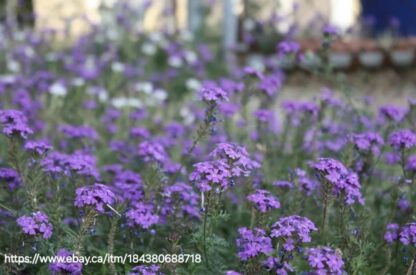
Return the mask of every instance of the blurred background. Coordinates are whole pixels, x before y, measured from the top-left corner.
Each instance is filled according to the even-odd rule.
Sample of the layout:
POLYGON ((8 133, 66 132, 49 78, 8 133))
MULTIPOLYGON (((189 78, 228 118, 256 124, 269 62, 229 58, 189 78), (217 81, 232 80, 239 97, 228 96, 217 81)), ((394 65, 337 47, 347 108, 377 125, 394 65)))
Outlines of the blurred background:
POLYGON ((3 26, 12 26, 16 29, 28 29, 35 32, 47 30, 54 31, 54 39, 59 43, 69 43, 90 32, 98 25, 108 27, 108 36, 118 37, 117 28, 126 24, 142 33, 154 34, 160 32, 189 37, 194 40, 203 41, 223 52, 227 65, 237 62, 246 64, 260 70, 264 70, 264 61, 281 63, 281 67, 287 72, 289 87, 292 93, 304 93, 306 87, 302 81, 307 74, 308 78, 308 89, 313 90, 323 85, 322 80, 309 73, 309 69, 319 62, 318 52, 321 46, 322 29, 331 27, 340 37, 331 45, 330 61, 335 70, 345 72, 352 84, 360 86, 366 85, 367 95, 376 92, 388 97, 388 100, 399 101, 407 95, 413 93, 416 40, 416 0, 244 0, 82 0, 63 1, 59 0, 0 0, 0 20, 3 26), (278 60, 277 46, 281 41, 293 41, 300 43, 303 58, 300 66, 278 60))

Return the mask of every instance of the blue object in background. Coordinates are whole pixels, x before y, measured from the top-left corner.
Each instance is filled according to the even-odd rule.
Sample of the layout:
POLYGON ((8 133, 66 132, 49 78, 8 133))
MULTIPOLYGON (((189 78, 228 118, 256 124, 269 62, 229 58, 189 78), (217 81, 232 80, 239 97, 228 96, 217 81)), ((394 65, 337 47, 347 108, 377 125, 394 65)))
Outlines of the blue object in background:
POLYGON ((392 25, 397 25, 397 21, 399 23, 397 27, 400 35, 407 36, 416 35, 416 0, 361 0, 362 8, 362 14, 363 18, 374 18, 374 30, 376 34, 392 28, 392 25))

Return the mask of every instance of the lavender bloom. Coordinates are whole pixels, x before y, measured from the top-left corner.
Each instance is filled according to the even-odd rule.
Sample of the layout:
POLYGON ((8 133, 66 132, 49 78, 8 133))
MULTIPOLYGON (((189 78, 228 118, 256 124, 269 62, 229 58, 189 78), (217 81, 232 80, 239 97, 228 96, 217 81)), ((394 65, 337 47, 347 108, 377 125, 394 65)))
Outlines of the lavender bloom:
POLYGON ((394 223, 392 224, 388 224, 386 229, 386 233, 384 234, 384 238, 386 242, 390 244, 394 242, 398 238, 399 226, 399 225, 394 223))
POLYGON ((27 141, 24 146, 25 150, 36 154, 39 155, 45 155, 52 147, 48 142, 44 141, 27 141))
POLYGON ((32 134, 33 133, 32 129, 28 127, 27 123, 27 119, 22 112, 21 112, 17 110, 0 110, 0 123, 3 127, 2 132, 5 136, 12 137, 13 135, 17 135, 24 139, 26 139, 28 135, 32 134))
POLYGON ((96 211, 100 213, 104 213, 104 205, 112 205, 116 202, 116 198, 113 192, 106 185, 95 183, 94 185, 86 186, 77 188, 76 192, 76 196, 74 205, 79 208, 86 207, 93 207, 96 211))
POLYGON ((228 101, 228 96, 227 94, 222 88, 218 87, 203 87, 201 91, 200 92, 202 101, 206 102, 207 103, 215 103, 217 104, 224 101, 228 101))
POLYGON ((160 267, 156 265, 152 265, 148 266, 144 265, 140 265, 133 268, 128 274, 129 275, 163 275, 165 274, 160 271, 160 267))
MULTIPOLYGON (((59 261, 52 263, 49 266, 49 270, 51 271, 52 275, 67 274, 76 275, 82 275, 82 267, 83 269, 82 263, 76 262, 70 262, 59 261)), ((71 257, 75 254, 64 248, 62 248, 57 252, 56 256, 62 257, 63 260, 67 257, 71 257)))
POLYGON ((140 202, 133 204, 132 210, 131 208, 126 214, 126 218, 127 216, 129 226, 132 226, 137 225, 143 228, 143 229, 147 229, 151 227, 153 225, 158 223, 159 221, 159 216, 153 213, 153 205, 140 202))
POLYGON ((251 258, 258 256, 260 254, 268 254, 273 251, 272 242, 270 238, 266 236, 266 232, 262 229, 258 228, 251 230, 244 227, 239 229, 240 237, 236 241, 239 250, 238 255, 242 261, 246 261, 251 258))
POLYGON ((6 182, 10 190, 14 190, 15 189, 21 184, 21 180, 19 175, 14 169, 8 168, 0 168, 0 181, 2 181, 6 182))
POLYGON ((269 235, 273 238, 282 238, 284 241, 283 248, 287 251, 292 251, 298 243, 307 243, 311 241, 310 235, 312 231, 317 231, 317 229, 313 222, 306 218, 296 215, 280 218, 277 222, 272 225, 271 234, 269 235))
POLYGON ((276 95, 280 90, 283 84, 283 76, 280 71, 272 74, 263 77, 258 84, 258 88, 262 91, 268 96, 271 97, 276 95))
POLYGON ((361 188, 357 174, 348 170, 342 163, 334 159, 326 158, 320 158, 317 162, 312 164, 312 167, 331 184, 333 194, 336 196, 345 195, 345 203, 349 205, 357 202, 364 205, 364 200, 361 194, 360 190, 361 188))
POLYGON ((383 139, 378 133, 372 132, 367 132, 363 133, 354 135, 352 139, 355 147, 358 151, 365 153, 370 153, 376 156, 380 155, 380 148, 384 143, 383 139))
POLYGON ((394 148, 398 150, 406 149, 410 149, 416 145, 416 134, 412 131, 409 129, 400 129, 390 134, 389 139, 389 144, 394 148))
POLYGON ((416 223, 409 223, 401 227, 401 229, 399 235, 399 239, 402 244, 407 246, 408 245, 412 245, 414 248, 416 245, 416 223))
POLYGON ((53 228, 52 224, 50 223, 46 214, 40 211, 33 212, 31 216, 22 216, 17 219, 17 223, 21 228, 25 234, 31 235, 33 236, 38 234, 42 236, 44 239, 48 239, 52 236, 52 232, 53 228))
POLYGON ((310 267, 311 267, 314 274, 329 274, 340 275, 344 274, 344 263, 340 254, 328 247, 320 247, 318 248, 312 248, 306 249, 305 253, 310 267))
POLYGON ((264 213, 268 211, 273 209, 280 208, 280 204, 279 200, 272 195, 269 191, 260 189, 257 189, 254 193, 246 197, 251 202, 252 202, 259 212, 264 213))

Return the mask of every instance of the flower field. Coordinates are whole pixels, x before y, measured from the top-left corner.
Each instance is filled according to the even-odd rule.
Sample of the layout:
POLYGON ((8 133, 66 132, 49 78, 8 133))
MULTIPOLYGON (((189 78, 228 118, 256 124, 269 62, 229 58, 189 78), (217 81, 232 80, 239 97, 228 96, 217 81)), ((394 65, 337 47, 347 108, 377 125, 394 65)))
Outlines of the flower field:
MULTIPOLYGON (((113 33, 104 25, 92 25, 92 30, 69 45, 55 42, 56 31, 48 30, 11 33, 1 30, 0 54, 0 255, 90 256, 119 255, 172 255, 168 257, 90 264, 62 262, 46 263, 1 263, 0 274, 254 274, 414 274, 416 267, 415 177, 416 173, 416 98, 402 99, 407 104, 375 106, 368 102, 357 104, 364 92, 355 92, 343 76, 332 68, 327 57, 332 44, 338 37, 337 30, 328 26, 322 29, 319 54, 322 61, 308 73, 324 78, 327 85, 310 96, 281 100, 281 93, 286 84, 287 73, 277 64, 263 60, 262 69, 242 62, 231 64, 217 43, 196 41, 189 33, 141 32, 120 17, 113 33), (194 255, 185 261, 183 255, 194 255)), ((276 46, 276 57, 297 63, 304 60, 298 42, 283 38, 276 46)), ((304 80, 306 86, 310 76, 306 73, 304 80)))

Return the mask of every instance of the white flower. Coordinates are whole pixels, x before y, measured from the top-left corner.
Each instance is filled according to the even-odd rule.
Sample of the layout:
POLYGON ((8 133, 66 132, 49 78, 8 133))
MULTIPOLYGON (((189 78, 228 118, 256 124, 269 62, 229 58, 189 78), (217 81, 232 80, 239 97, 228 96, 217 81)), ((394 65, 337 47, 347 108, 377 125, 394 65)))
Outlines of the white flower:
POLYGON ((155 98, 160 101, 163 101, 167 99, 168 95, 166 91, 162 89, 156 89, 153 94, 154 98, 155 98))
POLYGON ((157 49, 157 47, 152 43, 146 42, 142 45, 141 49, 144 54, 149 56, 153 56, 156 53, 157 49))
POLYGON ((197 56, 195 52, 191 51, 186 51, 185 54, 185 59, 186 59, 188 63, 192 64, 196 62, 197 60, 197 56))
POLYGON ((20 71, 21 66, 20 65, 17 61, 13 60, 9 60, 7 63, 7 67, 9 71, 14 72, 15 72, 15 73, 20 71))
POLYGON ((137 92, 142 91, 147 94, 150 94, 153 90, 153 84, 150 82, 137 82, 135 85, 135 89, 137 92))
POLYGON ((67 89, 63 84, 59 82, 54 82, 49 88, 50 95, 51 94, 57 96, 66 96, 67 94, 67 89))
POLYGON ((190 90, 198 90, 200 89, 202 85, 201 86, 201 82, 194 78, 190 78, 188 79, 187 79, 186 83, 186 87, 190 90))
POLYGON ((114 98, 111 100, 111 104, 116 108, 120 109, 126 107, 132 107, 139 108, 143 106, 143 104, 139 99, 135 98, 117 97, 119 98, 114 98))
POLYGON ((113 72, 115 72, 119 73, 123 72, 125 67, 123 63, 118 62, 114 62, 113 64, 112 62, 111 68, 113 72))
POLYGON ((182 59, 180 57, 176 56, 171 56, 170 58, 169 56, 168 63, 169 65, 176 68, 181 67, 183 64, 182 59))

